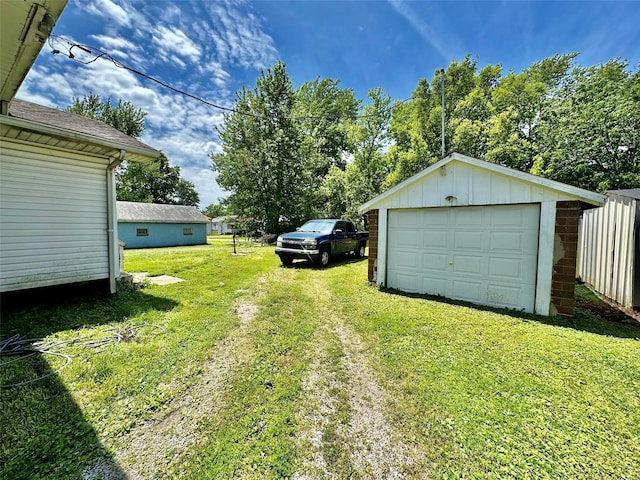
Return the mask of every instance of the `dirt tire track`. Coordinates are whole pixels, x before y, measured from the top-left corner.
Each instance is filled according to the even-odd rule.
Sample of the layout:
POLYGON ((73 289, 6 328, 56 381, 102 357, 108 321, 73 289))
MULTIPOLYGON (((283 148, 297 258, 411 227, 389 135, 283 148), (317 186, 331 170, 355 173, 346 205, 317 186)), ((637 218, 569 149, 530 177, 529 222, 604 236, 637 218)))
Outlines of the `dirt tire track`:
MULTIPOLYGON (((251 341, 247 333, 249 324, 258 312, 258 306, 251 301, 241 299, 236 302, 235 309, 240 321, 239 326, 229 331, 228 335, 217 344, 216 351, 207 362, 202 364, 202 370, 196 383, 190 386, 184 395, 174 400, 156 417, 135 428, 125 436, 123 445, 117 449, 114 460, 125 470, 125 478, 134 480, 164 477, 163 472, 182 461, 186 453, 202 440, 197 432, 198 426, 203 418, 215 416, 222 406, 221 400, 226 388, 225 383, 230 376, 249 361, 248 351, 251 341)), ((110 477, 104 464, 110 461, 103 459, 98 459, 95 464, 84 472, 84 479, 101 478, 118 478, 122 475, 110 477)))
POLYGON ((313 285, 312 298, 318 299, 318 321, 324 324, 318 331, 325 332, 324 338, 317 341, 314 356, 304 383, 306 412, 303 422, 308 429, 301 433, 300 441, 313 445, 313 457, 302 460, 302 471, 295 474, 293 479, 331 479, 338 478, 335 473, 328 470, 328 463, 323 455, 323 431, 335 413, 337 400, 331 394, 331 389, 339 388, 346 392, 349 405, 349 425, 340 425, 339 434, 346 440, 345 445, 349 450, 349 456, 356 477, 371 479, 401 479, 409 477, 405 472, 418 462, 417 452, 406 445, 397 431, 387 422, 385 413, 391 404, 390 397, 377 381, 363 342, 357 333, 345 323, 343 319, 330 305, 331 292, 317 280, 313 285), (339 381, 334 371, 327 367, 329 336, 333 337, 334 341, 342 351, 340 367, 346 380, 339 381))

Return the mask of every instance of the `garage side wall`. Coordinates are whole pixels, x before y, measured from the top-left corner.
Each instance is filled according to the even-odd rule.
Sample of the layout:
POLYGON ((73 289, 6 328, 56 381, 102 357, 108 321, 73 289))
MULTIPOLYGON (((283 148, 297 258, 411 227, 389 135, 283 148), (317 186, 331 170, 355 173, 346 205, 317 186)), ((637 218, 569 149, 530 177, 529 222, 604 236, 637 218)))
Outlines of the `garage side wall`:
POLYGON ((579 201, 559 201, 556 205, 555 238, 554 251, 554 262, 552 280, 550 314, 565 317, 572 317, 575 306, 575 279, 578 233, 578 227, 581 205, 579 201))
POLYGON ((377 270, 378 248, 379 214, 379 209, 369 211, 369 245, 368 268, 368 280, 374 283, 377 279, 377 270))

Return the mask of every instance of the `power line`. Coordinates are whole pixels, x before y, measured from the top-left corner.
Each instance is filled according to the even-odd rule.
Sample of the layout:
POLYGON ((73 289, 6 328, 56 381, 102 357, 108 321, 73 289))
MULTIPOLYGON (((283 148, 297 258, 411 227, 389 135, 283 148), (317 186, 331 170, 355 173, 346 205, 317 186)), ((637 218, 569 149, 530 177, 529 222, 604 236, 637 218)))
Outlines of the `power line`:
MULTIPOLYGON (((68 47, 59 46, 66 49, 66 56, 70 59, 79 63, 86 65, 93 63, 102 58, 112 62, 117 67, 131 72, 172 91, 195 100, 211 107, 227 112, 258 119, 265 119, 269 117, 255 114, 224 106, 217 104, 175 87, 163 81, 153 77, 135 68, 128 66, 114 57, 110 54, 99 49, 88 45, 78 43, 57 35, 51 35, 48 41, 53 54, 59 54, 64 53, 59 49, 54 47, 53 40, 69 45, 68 47), (72 51, 75 47, 89 55, 93 55, 93 58, 85 61, 78 58, 72 51)), ((375 117, 380 114, 385 113, 402 104, 412 100, 416 97, 411 97, 403 100, 394 102, 394 104, 382 110, 377 114, 349 115, 328 115, 306 116, 283 116, 282 119, 299 120, 320 120, 324 119, 336 121, 340 119, 358 119, 375 117)))

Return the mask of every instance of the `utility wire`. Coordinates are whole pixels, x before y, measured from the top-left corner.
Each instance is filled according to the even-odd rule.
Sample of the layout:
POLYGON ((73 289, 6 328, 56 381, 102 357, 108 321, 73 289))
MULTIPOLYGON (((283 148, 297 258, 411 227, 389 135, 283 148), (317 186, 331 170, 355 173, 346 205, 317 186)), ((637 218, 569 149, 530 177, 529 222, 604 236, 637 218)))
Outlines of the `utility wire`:
MULTIPOLYGON (((55 35, 50 35, 48 42, 53 54, 59 54, 64 53, 58 48, 54 47, 53 40, 69 46, 67 47, 59 46, 67 50, 66 56, 70 59, 79 63, 86 65, 93 63, 102 58, 110 61, 117 67, 126 70, 151 81, 178 94, 188 97, 209 106, 226 112, 233 113, 258 119, 266 119, 266 116, 243 111, 233 108, 220 105, 207 100, 175 87, 163 81, 153 77, 135 68, 129 66, 123 63, 108 53, 94 47, 83 44, 77 43, 63 37, 55 35), (72 51, 75 47, 89 55, 93 55, 93 58, 85 61, 78 58, 72 51)), ((336 121, 340 119, 357 119, 374 117, 391 110, 397 106, 415 99, 417 97, 411 97, 406 99, 394 102, 394 104, 382 110, 376 114, 350 115, 329 115, 307 116, 283 116, 282 119, 299 120, 319 120, 324 119, 336 121)))

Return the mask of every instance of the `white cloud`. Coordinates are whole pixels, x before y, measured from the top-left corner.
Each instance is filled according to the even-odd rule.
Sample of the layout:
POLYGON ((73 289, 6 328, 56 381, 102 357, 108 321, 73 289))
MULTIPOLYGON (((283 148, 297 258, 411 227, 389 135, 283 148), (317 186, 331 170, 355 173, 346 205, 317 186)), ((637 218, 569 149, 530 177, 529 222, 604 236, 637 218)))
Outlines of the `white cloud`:
POLYGON ((199 60, 201 53, 201 48, 197 45, 182 31, 176 27, 167 27, 160 25, 162 26, 157 27, 157 33, 153 35, 154 42, 165 51, 169 52, 173 52, 179 56, 187 58, 193 62, 197 62, 199 60))
POLYGON ((94 0, 87 3, 84 7, 87 12, 96 15, 100 16, 114 22, 119 25, 126 25, 131 24, 132 18, 130 14, 124 8, 110 0, 94 0))
POLYGON ((181 173, 182 177, 192 182, 200 196, 200 207, 203 208, 211 204, 215 204, 220 203, 218 199, 227 197, 229 193, 224 191, 216 182, 216 174, 211 169, 195 167, 181 167, 181 173))
MULTIPOLYGON (((239 2, 228 4, 213 2, 182 3, 177 6, 136 0, 90 0, 76 4, 82 15, 97 16, 104 20, 101 29, 83 37, 78 29, 71 25, 66 28, 78 43, 94 45, 130 66, 180 89, 220 105, 232 106, 237 79, 234 74, 244 68, 252 69, 273 64, 278 55, 271 37, 263 31, 261 21, 249 12, 250 5, 239 2), (166 62, 171 62, 174 68, 168 68, 166 62)), ((174 92, 115 65, 105 57, 84 65, 62 55, 43 55, 29 74, 20 91, 20 97, 44 105, 61 108, 71 104, 73 97, 81 98, 90 93, 127 101, 147 112, 146 127, 141 140, 154 148, 164 151, 172 165, 180 166, 183 177, 193 182, 205 206, 227 195, 216 183, 209 155, 221 151, 215 127, 224 121, 221 111, 174 92)), ((74 48, 77 60, 93 61, 97 55, 74 48)))
MULTIPOLYGON (((100 48, 107 49, 118 49, 122 51, 139 51, 140 47, 128 40, 120 36, 102 35, 91 35, 90 37, 98 42, 100 48)), ((110 51, 109 53, 114 53, 110 51)))
POLYGON ((249 68, 260 68, 271 65, 278 59, 278 53, 271 37, 263 31, 261 23, 257 17, 246 11, 240 11, 234 4, 212 2, 208 5, 212 28, 208 32, 209 40, 214 42, 218 59, 222 64, 229 63, 249 68))

